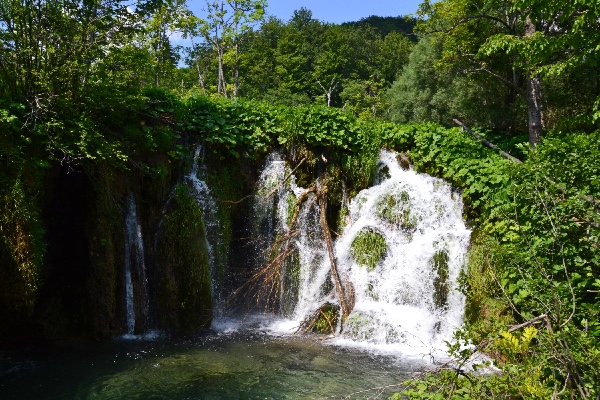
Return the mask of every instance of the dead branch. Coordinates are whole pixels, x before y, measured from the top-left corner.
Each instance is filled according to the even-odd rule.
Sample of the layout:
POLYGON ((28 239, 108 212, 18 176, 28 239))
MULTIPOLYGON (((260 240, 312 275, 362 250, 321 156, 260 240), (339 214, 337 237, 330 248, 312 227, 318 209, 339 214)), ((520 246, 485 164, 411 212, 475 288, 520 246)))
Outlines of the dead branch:
POLYGON ((508 332, 513 332, 528 326, 541 323, 543 320, 547 319, 547 314, 543 314, 530 320, 524 323, 512 326, 509 328, 508 332))
POLYGON ((217 202, 225 203, 230 204, 238 204, 249 198, 254 197, 254 195, 249 195, 244 197, 239 200, 235 201, 228 200, 216 199, 217 202))
POLYGON ((457 119, 452 120, 464 130, 468 132, 480 141, 487 147, 498 151, 504 157, 514 162, 518 163, 522 163, 522 161, 505 152, 494 144, 488 141, 484 138, 472 130, 467 126, 457 119))
POLYGON ((330 260, 332 276, 334 280, 340 303, 342 314, 342 321, 347 318, 351 311, 349 307, 348 301, 344 292, 344 286, 343 286, 338 273, 333 245, 329 228, 326 217, 327 203, 327 186, 323 185, 317 193, 319 207, 320 209, 320 223, 324 234, 330 260))

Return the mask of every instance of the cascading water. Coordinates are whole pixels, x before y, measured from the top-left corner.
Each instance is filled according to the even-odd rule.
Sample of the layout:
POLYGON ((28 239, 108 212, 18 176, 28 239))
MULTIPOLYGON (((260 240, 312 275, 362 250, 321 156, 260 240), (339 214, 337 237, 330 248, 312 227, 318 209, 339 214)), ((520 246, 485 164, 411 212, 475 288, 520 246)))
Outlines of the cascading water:
MULTIPOLYGON (((465 299, 455 288, 467 254, 470 232, 462 221, 462 202, 459 194, 442 180, 401 168, 394 152, 382 151, 376 185, 360 192, 348 205, 347 224, 342 235, 336 240, 335 250, 340 276, 353 286, 355 307, 342 328, 342 340, 348 343, 371 345, 391 345, 400 349, 403 353, 432 354, 444 347, 444 341, 450 339, 453 329, 461 324, 465 299)), ((281 303, 293 302, 282 310, 297 326, 326 302, 335 303, 339 301, 331 278, 329 258, 320 224, 318 207, 310 197, 304 202, 294 229, 300 232, 291 239, 298 252, 298 269, 293 280, 295 287, 280 288, 281 303)), ((292 176, 287 183, 280 185, 270 200, 256 202, 255 213, 271 244, 276 237, 287 234, 290 215, 295 200, 305 189, 296 187, 292 176)), ((282 160, 272 156, 259 180, 259 194, 269 192, 279 185, 289 171, 282 160)), ((288 276, 281 281, 291 281, 288 276)))
MULTIPOLYGON (((215 201, 212 197, 208 186, 205 181, 201 179, 204 167, 201 163, 203 156, 203 147, 200 143, 196 148, 194 154, 192 168, 189 174, 184 177, 194 192, 196 201, 202 210, 206 232, 206 242, 208 253, 211 281, 211 287, 213 298, 213 304, 218 305, 222 292, 222 286, 217 277, 220 276, 218 269, 216 253, 218 247, 220 243, 222 234, 219 225, 217 215, 217 206, 215 201)), ((219 310, 218 306, 214 308, 219 310)))
POLYGON ((125 255, 124 259, 126 300, 126 311, 127 335, 134 335, 136 326, 136 307, 135 294, 138 293, 138 297, 139 310, 146 321, 148 314, 148 307, 147 282, 143 240, 141 228, 137 214, 137 208, 134 195, 130 193, 127 204, 127 212, 125 222, 125 255), (134 273, 135 275, 138 289, 137 291, 134 284, 134 273))
POLYGON ((393 152, 381 151, 379 174, 387 175, 380 183, 359 193, 351 202, 349 208, 350 223, 335 247, 341 270, 347 274, 355 288, 355 306, 344 326, 345 335, 373 343, 401 343, 406 351, 442 348, 445 340, 449 340, 454 329, 462 323, 465 297, 456 290, 457 281, 467 255, 470 233, 462 219, 462 201, 460 195, 442 180, 401 168, 393 152))

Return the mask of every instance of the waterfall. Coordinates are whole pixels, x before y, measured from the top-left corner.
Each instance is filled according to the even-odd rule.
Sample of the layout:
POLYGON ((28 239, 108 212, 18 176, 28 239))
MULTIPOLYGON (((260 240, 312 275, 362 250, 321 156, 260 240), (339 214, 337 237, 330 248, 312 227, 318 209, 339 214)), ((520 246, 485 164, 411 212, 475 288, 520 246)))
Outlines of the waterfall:
MULTIPOLYGON (((449 340, 454 329, 463 322, 464 296, 456 290, 459 274, 465 263, 470 234, 462 219, 462 196, 442 180, 401 167, 395 152, 381 151, 377 176, 374 186, 362 191, 347 204, 346 226, 335 242, 335 250, 339 273, 344 281, 350 282, 354 289, 354 308, 342 327, 338 326, 343 342, 371 346, 396 346, 404 353, 431 354, 444 347, 444 341, 449 340)), ((292 311, 282 313, 299 324, 326 302, 335 303, 339 301, 331 278, 329 261, 318 217, 318 208, 310 198, 302 204, 296 228, 301 232, 292 239, 298 255, 298 270, 294 279, 295 286, 291 296, 293 304, 287 307, 292 311)), ((305 190, 296 186, 292 177, 288 183, 281 185, 272 199, 258 203, 255 214, 270 242, 277 236, 287 233, 287 220, 294 200, 305 190)), ((289 171, 282 160, 271 158, 261 176, 258 191, 267 193, 278 185, 289 171)), ((280 296, 287 296, 283 287, 280 296)))
MULTIPOLYGON (((257 191, 253 205, 252 226, 256 256, 255 262, 259 265, 267 265, 272 257, 267 250, 271 248, 276 241, 289 233, 288 224, 296 197, 293 190, 298 189, 295 184, 295 178, 291 175, 288 180, 284 181, 291 171, 286 165, 281 154, 275 152, 270 154, 258 180, 257 191)), ((281 295, 276 300, 278 311, 285 316, 290 314, 296 302, 296 288, 293 281, 294 273, 292 264, 289 260, 295 260, 297 255, 291 255, 288 261, 284 263, 279 287, 275 289, 281 295)), ((262 304, 267 308, 272 308, 273 304, 262 304)))
MULTIPOLYGON (((192 168, 189 174, 184 177, 186 181, 193 191, 195 198, 203 213, 203 217, 206 230, 206 244, 208 251, 209 264, 211 280, 211 290, 213 297, 213 304, 218 305, 221 296, 223 283, 218 281, 219 273, 219 267, 216 255, 217 250, 222 241, 222 233, 220 229, 217 213, 217 205, 211 194, 209 187, 201 177, 205 174, 205 167, 201 162, 203 158, 203 148, 202 144, 198 144, 194 152, 192 168)), ((217 310, 219 307, 212 307, 217 310)))
POLYGON ((350 223, 335 246, 340 267, 353 283, 355 290, 355 306, 344 327, 345 334, 352 338, 378 344, 385 343, 397 343, 413 349, 444 347, 444 340, 450 340, 453 330, 463 322, 464 296, 455 289, 468 252, 470 233, 462 220, 462 197, 442 180, 410 170, 403 170, 397 160, 397 154, 382 150, 378 175, 381 181, 376 185, 359 193, 351 202, 349 208, 350 223), (369 253, 359 247, 365 243, 369 246, 369 253), (378 259, 369 260, 367 255, 378 259))
POLYGON ((148 316, 148 300, 146 271, 143 240, 141 226, 137 214, 137 207, 134 195, 131 192, 128 197, 127 206, 127 212, 125 222, 125 256, 124 258, 126 302, 126 313, 127 335, 134 335, 136 326, 136 291, 138 295, 139 312, 145 321, 148 316), (137 281, 137 285, 133 284, 137 281))

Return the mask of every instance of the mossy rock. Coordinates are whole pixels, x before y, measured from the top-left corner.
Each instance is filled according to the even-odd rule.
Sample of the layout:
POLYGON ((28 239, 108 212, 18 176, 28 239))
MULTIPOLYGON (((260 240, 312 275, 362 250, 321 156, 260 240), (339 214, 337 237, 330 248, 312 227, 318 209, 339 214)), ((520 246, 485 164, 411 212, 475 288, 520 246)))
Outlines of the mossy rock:
POLYGON ((380 234, 368 228, 360 231, 351 244, 351 253, 353 257, 360 266, 366 267, 369 271, 373 271, 378 263, 386 253, 387 249, 387 244, 384 237, 380 234))
POLYGON ((375 326, 373 316, 359 312, 354 312, 349 315, 344 325, 344 332, 353 338, 360 340, 370 340, 375 332, 375 326))
POLYGON ((176 189, 172 202, 170 211, 164 218, 162 236, 158 250, 158 255, 161 273, 160 284, 158 290, 158 300, 159 324, 164 328, 172 328, 192 331, 209 326, 212 318, 212 302, 211 283, 206 234, 203 218, 202 211, 185 186, 180 184, 176 189))
POLYGON ((380 218, 392 224, 396 225, 405 231, 410 232, 415 232, 417 225, 417 218, 412 215, 411 210, 411 202, 410 195, 405 191, 401 191, 403 192, 387 194, 379 200, 376 206, 376 215, 380 218))
POLYGON ((375 174, 374 181, 375 185, 382 182, 390 178, 391 176, 389 171, 389 167, 386 165, 381 165, 377 170, 375 174))
POLYGON ((318 311, 318 315, 313 324, 311 330, 312 332, 322 334, 335 333, 335 329, 337 325, 340 314, 340 306, 330 303, 326 303, 320 307, 318 311))
POLYGON ((440 250, 435 252, 431 261, 432 265, 433 281, 434 290, 433 297, 435 308, 442 309, 448 306, 449 286, 449 265, 448 267, 449 257, 446 250, 440 250))
POLYGON ((399 153, 396 157, 396 159, 400 166, 403 170, 408 170, 410 169, 411 161, 409 156, 405 153, 399 153))

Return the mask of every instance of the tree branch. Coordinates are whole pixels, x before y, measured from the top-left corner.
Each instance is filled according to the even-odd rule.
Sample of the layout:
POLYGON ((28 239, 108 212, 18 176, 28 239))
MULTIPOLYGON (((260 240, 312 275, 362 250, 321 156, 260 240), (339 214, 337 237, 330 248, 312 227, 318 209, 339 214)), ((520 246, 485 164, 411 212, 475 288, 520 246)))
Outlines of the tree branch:
POLYGON ((452 120, 464 130, 468 132, 480 141, 487 147, 498 151, 504 157, 514 162, 518 163, 522 163, 522 161, 518 159, 507 153, 494 144, 486 140, 460 121, 456 119, 452 120))

